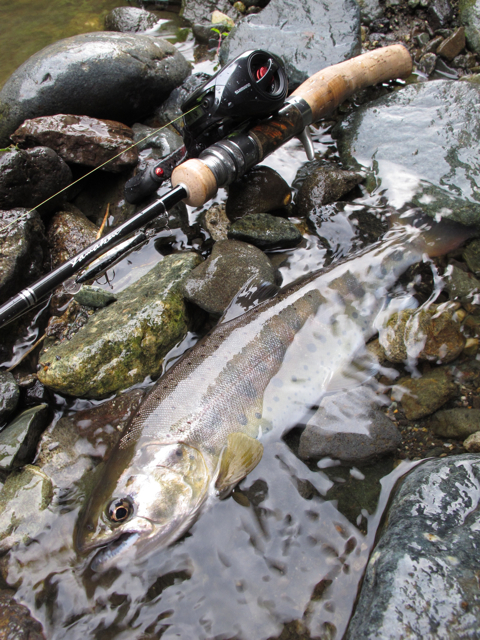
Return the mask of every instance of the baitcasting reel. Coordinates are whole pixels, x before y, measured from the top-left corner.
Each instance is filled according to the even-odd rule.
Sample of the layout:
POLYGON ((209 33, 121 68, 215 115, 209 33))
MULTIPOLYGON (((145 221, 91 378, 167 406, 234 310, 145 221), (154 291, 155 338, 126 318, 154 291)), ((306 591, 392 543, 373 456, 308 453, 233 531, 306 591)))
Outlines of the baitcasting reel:
POLYGON ((249 130, 257 120, 266 118, 279 110, 283 105, 287 96, 288 84, 286 73, 282 61, 271 53, 261 50, 252 50, 243 53, 221 70, 189 96, 182 106, 182 111, 185 112, 183 134, 185 145, 165 158, 159 163, 146 169, 129 180, 125 187, 125 196, 128 202, 136 204, 158 189, 164 180, 169 178, 175 166, 187 158, 194 158, 212 144, 226 138, 233 133, 239 133, 249 130))

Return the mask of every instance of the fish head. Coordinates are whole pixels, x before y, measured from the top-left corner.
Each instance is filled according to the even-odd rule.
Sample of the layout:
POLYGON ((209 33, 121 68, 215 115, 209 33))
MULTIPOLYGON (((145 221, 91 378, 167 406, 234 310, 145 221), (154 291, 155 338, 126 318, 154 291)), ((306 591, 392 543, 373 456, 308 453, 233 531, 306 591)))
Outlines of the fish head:
POLYGON ((100 548, 91 565, 94 570, 102 571, 116 564, 124 557, 140 559, 178 539, 192 524, 208 494, 210 475, 203 455, 198 449, 182 443, 166 444, 149 442, 136 451, 129 465, 118 475, 115 470, 121 462, 121 451, 117 450, 119 460, 110 459, 80 518, 77 528, 76 545, 79 553, 87 553, 94 549, 100 548))

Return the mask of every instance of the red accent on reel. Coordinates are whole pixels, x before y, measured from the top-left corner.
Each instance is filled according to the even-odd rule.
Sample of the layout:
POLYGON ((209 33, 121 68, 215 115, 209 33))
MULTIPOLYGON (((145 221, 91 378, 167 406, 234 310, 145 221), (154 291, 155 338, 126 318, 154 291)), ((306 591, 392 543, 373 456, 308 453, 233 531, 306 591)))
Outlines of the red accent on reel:
POLYGON ((161 167, 157 167, 155 170, 155 172, 156 176, 161 177, 164 175, 164 171, 161 167))
POLYGON ((267 66, 262 66, 256 70, 256 76, 257 80, 259 80, 264 77, 264 76, 267 72, 268 69, 267 66))

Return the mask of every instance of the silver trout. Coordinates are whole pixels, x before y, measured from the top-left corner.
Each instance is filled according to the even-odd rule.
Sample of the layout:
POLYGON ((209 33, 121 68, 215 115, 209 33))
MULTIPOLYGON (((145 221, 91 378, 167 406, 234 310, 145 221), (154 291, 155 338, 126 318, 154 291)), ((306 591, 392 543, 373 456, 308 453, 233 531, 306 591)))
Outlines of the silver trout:
MULTIPOLYGON (((130 547, 135 558, 142 558, 154 550, 172 543, 189 529, 210 494, 227 495, 260 461, 264 449, 259 439, 265 431, 273 429, 278 436, 298 424, 304 423, 309 410, 317 404, 337 376, 346 370, 374 332, 374 320, 383 307, 388 290, 409 266, 421 260, 425 251, 438 255, 450 247, 443 240, 427 247, 424 234, 417 229, 393 228, 382 242, 360 255, 285 288, 275 298, 261 303, 242 315, 217 326, 160 378, 141 406, 110 456, 100 479, 80 517, 77 529, 77 548, 83 553, 102 546, 95 559, 96 570, 108 567, 130 547)), ((447 230, 447 240, 453 240, 453 234, 447 230)))

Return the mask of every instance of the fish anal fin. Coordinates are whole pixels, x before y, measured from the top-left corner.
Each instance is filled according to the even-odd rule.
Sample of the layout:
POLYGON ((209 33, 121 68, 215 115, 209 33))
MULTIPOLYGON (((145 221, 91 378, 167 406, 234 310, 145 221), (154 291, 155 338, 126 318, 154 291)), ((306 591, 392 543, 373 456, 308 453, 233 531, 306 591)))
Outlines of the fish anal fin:
POLYGON ((237 483, 245 477, 255 468, 262 458, 263 452, 263 445, 257 440, 245 434, 237 432, 230 434, 227 439, 227 446, 223 451, 221 457, 219 470, 215 485, 217 491, 221 497, 226 497, 237 483))

